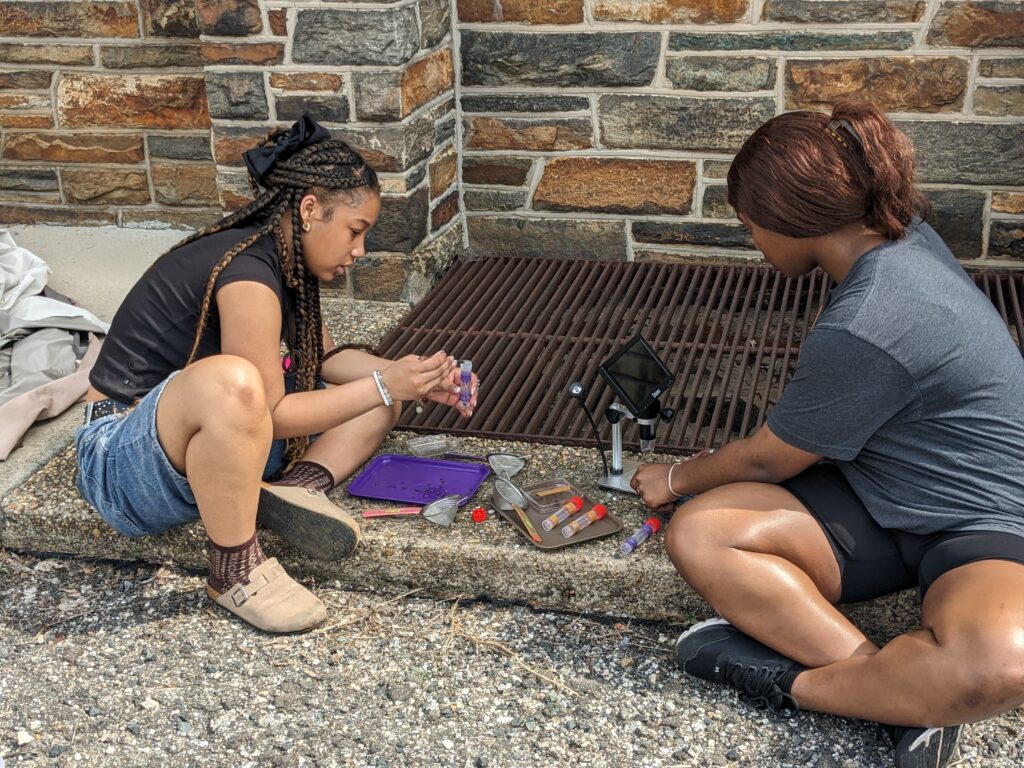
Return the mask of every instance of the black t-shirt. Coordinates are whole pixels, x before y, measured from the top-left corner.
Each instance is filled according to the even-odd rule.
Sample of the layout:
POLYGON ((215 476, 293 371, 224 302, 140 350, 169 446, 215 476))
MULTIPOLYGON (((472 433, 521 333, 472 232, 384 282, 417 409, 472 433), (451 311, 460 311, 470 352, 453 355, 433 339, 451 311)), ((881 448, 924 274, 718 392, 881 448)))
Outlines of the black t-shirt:
MULTIPOLYGON (((111 398, 128 404, 144 396, 174 371, 183 368, 193 344, 202 301, 212 269, 232 247, 254 233, 256 225, 211 234, 173 250, 155 262, 132 289, 118 310, 89 378, 92 385, 111 398)), ((195 359, 219 353, 221 346, 219 315, 215 292, 224 285, 238 281, 253 281, 269 286, 278 296, 284 314, 284 292, 280 262, 272 237, 266 235, 236 256, 217 278, 206 325, 195 359)))

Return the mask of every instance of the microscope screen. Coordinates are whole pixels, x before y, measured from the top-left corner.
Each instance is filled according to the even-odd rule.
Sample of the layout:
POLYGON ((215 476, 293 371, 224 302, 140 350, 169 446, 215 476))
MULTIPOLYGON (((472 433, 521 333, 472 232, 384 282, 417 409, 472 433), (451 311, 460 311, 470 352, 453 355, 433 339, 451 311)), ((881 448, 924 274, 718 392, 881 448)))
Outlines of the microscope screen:
POLYGON ((641 337, 636 336, 622 349, 600 367, 601 374, 624 400, 626 405, 636 414, 643 410, 662 394, 673 383, 674 378, 657 355, 641 337))

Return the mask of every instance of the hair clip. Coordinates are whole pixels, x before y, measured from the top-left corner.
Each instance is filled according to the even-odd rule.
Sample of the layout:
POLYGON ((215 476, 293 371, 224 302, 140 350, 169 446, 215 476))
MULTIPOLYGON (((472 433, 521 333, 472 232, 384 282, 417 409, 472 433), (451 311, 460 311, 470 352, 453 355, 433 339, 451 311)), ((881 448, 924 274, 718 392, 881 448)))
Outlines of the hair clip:
POLYGON ((848 150, 853 150, 851 143, 860 151, 863 152, 863 144, 858 133, 848 121, 835 119, 830 121, 825 127, 825 131, 832 137, 848 150), (840 131, 844 132, 849 141, 840 135, 840 131))

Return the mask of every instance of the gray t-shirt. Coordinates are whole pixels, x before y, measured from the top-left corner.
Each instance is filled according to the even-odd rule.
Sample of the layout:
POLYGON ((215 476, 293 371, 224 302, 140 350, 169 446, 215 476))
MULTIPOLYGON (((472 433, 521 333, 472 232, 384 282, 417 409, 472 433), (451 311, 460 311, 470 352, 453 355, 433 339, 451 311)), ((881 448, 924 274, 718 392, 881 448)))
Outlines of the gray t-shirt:
POLYGON ((786 443, 833 460, 880 526, 922 535, 944 530, 984 530, 1009 532, 1024 536, 1024 359, 989 299, 978 289, 933 229, 927 223, 914 223, 903 240, 889 242, 860 256, 845 279, 831 290, 824 310, 803 346, 795 373, 767 422, 771 431, 786 443))

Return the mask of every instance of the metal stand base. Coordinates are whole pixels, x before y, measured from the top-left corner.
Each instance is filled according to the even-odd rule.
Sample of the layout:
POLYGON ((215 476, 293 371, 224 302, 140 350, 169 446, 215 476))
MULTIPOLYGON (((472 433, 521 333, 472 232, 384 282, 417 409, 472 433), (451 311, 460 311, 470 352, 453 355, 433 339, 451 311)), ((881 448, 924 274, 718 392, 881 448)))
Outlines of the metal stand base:
POLYGON ((602 476, 598 481, 599 487, 609 490, 637 495, 630 485, 631 481, 639 463, 626 459, 622 460, 623 469, 621 474, 602 476))

